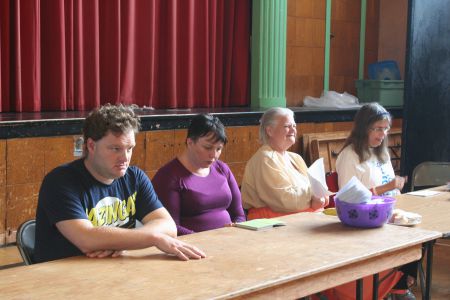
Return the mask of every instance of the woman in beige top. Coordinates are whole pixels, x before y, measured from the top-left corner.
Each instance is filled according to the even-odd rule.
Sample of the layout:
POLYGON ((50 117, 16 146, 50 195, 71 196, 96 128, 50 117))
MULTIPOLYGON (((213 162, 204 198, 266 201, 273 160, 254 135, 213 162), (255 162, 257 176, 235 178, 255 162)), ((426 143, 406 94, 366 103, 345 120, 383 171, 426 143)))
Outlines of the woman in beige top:
POLYGON ((260 140, 263 145, 247 163, 244 174, 241 189, 243 206, 248 210, 248 219, 275 217, 301 211, 313 211, 328 205, 328 198, 317 198, 311 194, 311 186, 307 174, 307 167, 301 156, 295 153, 287 151, 295 142, 297 131, 293 111, 286 108, 275 107, 268 110, 262 116, 260 123, 260 140))

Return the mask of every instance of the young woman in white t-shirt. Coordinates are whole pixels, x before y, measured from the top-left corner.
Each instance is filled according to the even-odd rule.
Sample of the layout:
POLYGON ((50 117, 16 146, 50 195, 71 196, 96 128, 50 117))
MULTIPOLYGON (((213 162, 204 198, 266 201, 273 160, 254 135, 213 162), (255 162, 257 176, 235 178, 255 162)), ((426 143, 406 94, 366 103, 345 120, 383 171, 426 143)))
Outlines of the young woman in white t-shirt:
POLYGON ((363 185, 370 189, 374 195, 395 195, 399 194, 405 183, 407 177, 396 176, 393 169, 387 147, 388 143, 387 139, 391 124, 391 117, 389 113, 386 109, 377 103, 370 103, 361 107, 355 116, 353 128, 336 160, 336 170, 338 174, 338 182, 340 189, 354 176, 363 183, 363 185))
MULTIPOLYGON (((399 194, 405 184, 407 177, 398 176, 394 173, 388 149, 388 142, 387 138, 391 125, 392 118, 385 108, 377 103, 370 103, 361 107, 355 116, 353 128, 336 160, 336 169, 338 176, 338 180, 339 188, 341 188, 354 176, 375 195, 395 196, 399 194)), ((416 298, 409 288, 414 282, 417 275, 417 263, 413 262, 399 268, 403 275, 390 292, 391 292, 391 299, 398 300, 396 299, 412 300, 416 298)), ((397 281, 393 277, 390 282, 397 281)))

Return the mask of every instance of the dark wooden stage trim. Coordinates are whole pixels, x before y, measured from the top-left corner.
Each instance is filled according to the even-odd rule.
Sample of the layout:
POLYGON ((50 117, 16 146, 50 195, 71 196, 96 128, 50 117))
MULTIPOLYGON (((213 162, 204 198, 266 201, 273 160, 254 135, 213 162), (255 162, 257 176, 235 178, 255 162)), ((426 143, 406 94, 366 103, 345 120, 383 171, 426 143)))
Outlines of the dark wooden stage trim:
MULTIPOLYGON (((0 113, 0 139, 4 139, 28 137, 58 136, 80 134, 82 123, 88 112, 52 112, 30 113, 0 113)), ((219 117, 225 126, 242 126, 257 125, 264 110, 245 108, 196 109, 181 109, 153 110, 140 108, 136 110, 141 117, 142 125, 142 131, 178 129, 187 128, 191 117, 196 114, 201 113, 211 113, 219 117)), ((305 123, 312 122, 316 123, 329 122, 339 122, 352 121, 355 113, 357 109, 321 109, 313 108, 295 107, 291 110, 294 110, 297 123, 305 123)), ((403 110, 400 106, 388 108, 394 118, 402 118, 403 110)))

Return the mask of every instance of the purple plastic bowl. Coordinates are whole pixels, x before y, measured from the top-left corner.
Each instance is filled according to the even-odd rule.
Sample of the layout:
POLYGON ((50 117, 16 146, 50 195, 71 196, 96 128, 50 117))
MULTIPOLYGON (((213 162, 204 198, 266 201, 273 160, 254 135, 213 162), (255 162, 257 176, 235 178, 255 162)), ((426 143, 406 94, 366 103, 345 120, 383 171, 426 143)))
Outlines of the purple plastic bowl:
POLYGON ((367 228, 382 227, 391 217, 394 205, 396 200, 392 197, 376 196, 372 196, 372 199, 383 199, 383 203, 364 203, 354 204, 341 201, 337 198, 335 198, 335 203, 338 216, 341 222, 349 226, 367 228))

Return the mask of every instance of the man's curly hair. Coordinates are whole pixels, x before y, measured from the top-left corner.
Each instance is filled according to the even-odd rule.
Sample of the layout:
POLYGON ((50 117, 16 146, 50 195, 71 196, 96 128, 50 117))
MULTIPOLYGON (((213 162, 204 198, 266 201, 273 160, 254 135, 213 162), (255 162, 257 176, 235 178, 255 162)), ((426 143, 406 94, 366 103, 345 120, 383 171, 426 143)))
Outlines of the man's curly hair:
POLYGON ((131 130, 135 133, 138 133, 140 126, 140 119, 135 113, 132 106, 106 104, 92 111, 85 120, 83 128, 83 132, 84 144, 90 138, 95 141, 97 141, 104 137, 109 131, 117 135, 128 132, 131 130))

